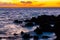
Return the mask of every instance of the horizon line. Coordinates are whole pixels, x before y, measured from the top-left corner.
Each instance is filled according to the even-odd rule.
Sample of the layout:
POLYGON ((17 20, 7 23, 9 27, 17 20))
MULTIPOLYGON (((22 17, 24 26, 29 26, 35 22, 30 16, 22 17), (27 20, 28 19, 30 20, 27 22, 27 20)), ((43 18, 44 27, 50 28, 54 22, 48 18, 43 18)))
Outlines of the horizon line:
POLYGON ((60 8, 60 7, 0 7, 1 8, 60 8))

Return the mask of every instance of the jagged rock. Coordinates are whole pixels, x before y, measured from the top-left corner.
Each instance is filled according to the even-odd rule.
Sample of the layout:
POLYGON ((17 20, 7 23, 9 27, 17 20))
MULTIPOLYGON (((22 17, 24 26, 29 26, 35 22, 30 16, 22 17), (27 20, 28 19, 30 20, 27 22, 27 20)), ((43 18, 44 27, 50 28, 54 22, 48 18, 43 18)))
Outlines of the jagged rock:
POLYGON ((37 36, 32 37, 35 39, 33 40, 38 40, 39 37, 37 36))
POLYGON ((50 20, 50 24, 55 24, 56 17, 53 15, 51 15, 49 19, 50 20))
POLYGON ((45 15, 41 15, 43 16, 38 16, 37 18, 37 22, 39 25, 45 23, 49 23, 49 18, 48 17, 50 16, 45 15))
POLYGON ((31 17, 33 18, 29 21, 34 22, 38 21, 36 19, 38 18, 35 17, 31 17))
POLYGON ((22 23, 22 21, 14 20, 14 23, 18 24, 22 23))
POLYGON ((14 33, 14 36, 17 36, 19 34, 14 33))
POLYGON ((60 15, 57 16, 57 21, 60 21, 60 15))
POLYGON ((31 22, 27 22, 29 23, 25 24, 25 26, 30 27, 34 26, 35 25, 31 22))
POLYGON ((42 34, 42 30, 41 29, 37 27, 34 31, 36 34, 42 34))
POLYGON ((52 28, 50 24, 40 24, 41 30, 43 31, 47 31, 48 33, 48 31, 52 32, 54 28, 53 26, 52 28))
POLYGON ((24 33, 25 32, 21 31, 21 35, 24 35, 24 33))
POLYGON ((19 21, 18 20, 14 20, 14 23, 19 23, 19 21))
POLYGON ((30 38, 30 34, 23 33, 25 34, 22 36, 24 39, 30 38))

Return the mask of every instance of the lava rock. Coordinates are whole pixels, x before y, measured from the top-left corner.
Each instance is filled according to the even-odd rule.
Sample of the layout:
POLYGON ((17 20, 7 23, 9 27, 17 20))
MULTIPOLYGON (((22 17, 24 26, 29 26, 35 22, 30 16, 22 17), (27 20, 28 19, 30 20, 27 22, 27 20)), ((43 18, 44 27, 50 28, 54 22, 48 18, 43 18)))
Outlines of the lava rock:
POLYGON ((36 34, 42 34, 42 30, 41 29, 37 27, 34 31, 36 34))
POLYGON ((22 23, 22 21, 14 20, 14 23, 18 24, 22 23))
POLYGON ((32 37, 35 39, 33 40, 38 40, 40 38, 37 36, 32 37))
POLYGON ((25 32, 21 31, 21 35, 24 35, 24 33, 25 32))
POLYGON ((30 34, 25 33, 22 37, 25 39, 30 38, 30 34))
POLYGON ((41 15, 43 16, 38 16, 37 20, 38 24, 49 23, 49 16, 45 15, 41 15))
POLYGON ((18 36, 18 34, 14 33, 14 36, 18 36))
POLYGON ((60 23, 60 15, 57 16, 57 21, 59 21, 60 23))
POLYGON ((33 18, 29 21, 34 22, 38 21, 37 20, 37 18, 35 17, 31 17, 33 18))
POLYGON ((50 20, 50 24, 55 24, 56 17, 53 15, 51 15, 49 19, 50 20))
POLYGON ((30 27, 34 26, 35 25, 31 22, 27 22, 29 23, 25 24, 25 26, 30 27))

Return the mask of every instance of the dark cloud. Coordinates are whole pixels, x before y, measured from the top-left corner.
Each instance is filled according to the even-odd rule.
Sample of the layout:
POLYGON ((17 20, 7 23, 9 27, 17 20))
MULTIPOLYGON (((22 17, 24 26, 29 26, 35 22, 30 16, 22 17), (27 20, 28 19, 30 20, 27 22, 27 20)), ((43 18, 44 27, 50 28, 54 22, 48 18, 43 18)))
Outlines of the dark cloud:
POLYGON ((22 1, 20 2, 23 3, 33 3, 30 1, 26 1, 28 2, 22 1))

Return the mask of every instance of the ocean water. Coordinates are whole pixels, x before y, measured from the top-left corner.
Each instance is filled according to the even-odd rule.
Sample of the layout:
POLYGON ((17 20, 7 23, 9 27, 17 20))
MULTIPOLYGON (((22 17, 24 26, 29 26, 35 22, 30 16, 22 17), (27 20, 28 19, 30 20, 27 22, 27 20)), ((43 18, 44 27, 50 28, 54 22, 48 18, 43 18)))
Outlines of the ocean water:
MULTIPOLYGON (((3 35, 1 34, 1 37, 3 36, 3 37, 5 37, 5 35, 7 35, 7 36, 11 36, 12 34, 16 33, 20 35, 20 33, 21 31, 24 31, 24 32, 30 32, 37 28, 36 27, 38 27, 38 25, 28 28, 27 27, 21 27, 24 26, 26 23, 23 21, 27 19, 31 19, 32 17, 36 17, 37 18, 38 16, 41 16, 41 15, 54 15, 54 16, 57 16, 60 15, 60 8, 0 8, 0 31, 5 32, 6 34, 4 34, 3 35), (18 25, 13 23, 14 20, 18 19, 18 20, 22 20, 23 22, 23 23, 18 25)), ((43 34, 42 35, 39 35, 40 38, 38 40, 54 40, 56 38, 56 36, 54 32, 43 32, 43 34), (50 38, 44 39, 41 38, 44 35, 50 36, 50 38), (41 37, 40 37, 41 36, 41 37)), ((24 40, 23 38, 12 39, 12 40, 24 40)), ((26 40, 34 40, 33 38, 27 39, 26 40)), ((31 33, 31 35, 37 35, 35 33, 31 33)), ((1 39, 1 40, 11 40, 11 39, 1 39)))

